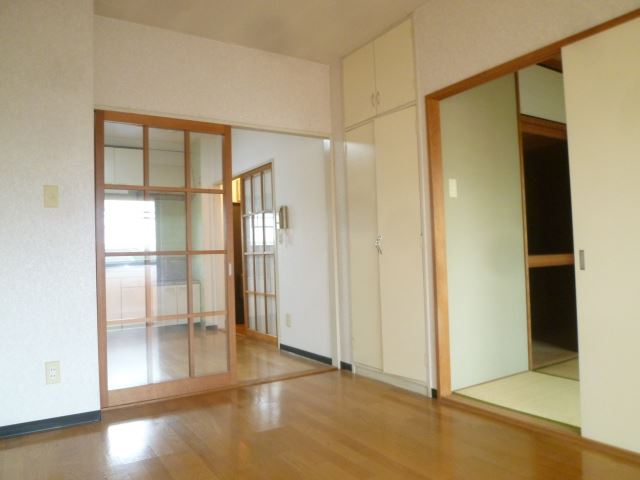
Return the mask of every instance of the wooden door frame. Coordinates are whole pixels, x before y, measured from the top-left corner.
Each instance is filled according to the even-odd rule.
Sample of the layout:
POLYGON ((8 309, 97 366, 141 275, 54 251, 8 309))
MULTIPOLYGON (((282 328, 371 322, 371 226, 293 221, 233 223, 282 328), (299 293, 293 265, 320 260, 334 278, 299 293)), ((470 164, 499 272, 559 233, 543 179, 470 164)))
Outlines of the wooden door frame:
MULTIPOLYGON (((234 179, 240 179, 241 228, 241 233, 242 237, 241 242, 243 250, 242 254, 243 270, 243 298, 246 306, 248 305, 247 298, 248 291, 246 281, 246 257, 244 249, 245 229, 245 224, 244 220, 246 207, 244 182, 245 178, 250 177, 256 174, 269 170, 272 175, 272 207, 275 213, 275 190, 273 187, 273 161, 269 162, 237 175, 234 179)), ((278 346, 279 330, 277 308, 276 304, 276 335, 263 334, 249 328, 248 317, 249 308, 244 308, 243 334, 253 337, 278 346)), ((277 280, 277 245, 273 252, 274 260, 274 276, 277 280)), ((268 325, 267 306, 267 295, 265 295, 265 321, 268 325)), ((274 282, 275 293, 273 295, 276 299, 277 305, 277 282, 274 282)), ((266 286, 266 263, 263 271, 265 288, 266 286)), ((253 204, 253 182, 251 182, 251 200, 253 204)), ((261 198, 264 208, 264 198, 262 194, 261 198)), ((255 279, 255 265, 254 263, 253 273, 255 279)), ((255 211, 252 204, 252 212, 255 211)))
MULTIPOLYGON (((226 125, 171 118, 103 110, 95 110, 95 184, 97 297, 99 376, 101 408, 106 408, 145 401, 200 392, 236 383, 235 302, 233 277, 227 274, 227 267, 232 271, 234 267, 233 242, 233 219, 231 185, 232 175, 231 150, 231 127, 226 125), (225 270, 227 306, 227 350, 228 372, 199 377, 193 377, 193 323, 190 318, 203 315, 187 313, 189 329, 188 333, 190 376, 186 378, 112 391, 108 391, 106 316, 105 250, 104 239, 104 191, 109 188, 104 179, 104 121, 119 122, 143 126, 143 166, 144 186, 128 186, 128 189, 147 192, 180 191, 185 192, 185 203, 190 203, 190 193, 223 193, 225 237, 225 251, 198 251, 198 253, 225 253, 226 261, 225 270), (185 130, 185 187, 181 188, 149 186, 148 128, 185 130), (223 137, 223 189, 191 188, 188 172, 190 161, 189 132, 216 134, 223 137)), ((187 258, 187 304, 191 306, 191 263, 187 258)), ((187 244, 184 254, 196 253, 191 250, 190 215, 186 214, 187 244)), ((141 256, 152 255, 156 252, 140 252, 141 256)), ((161 252, 165 255, 178 252, 161 252)), ((157 317, 165 320, 169 316, 157 317)))
POLYGON ((624 23, 640 17, 640 8, 628 13, 553 43, 542 48, 521 56, 429 94, 425 96, 426 120, 426 132, 431 200, 433 272, 435 294, 436 358, 438 378, 438 397, 446 398, 452 395, 451 380, 448 291, 444 205, 444 185, 441 138, 440 101, 485 83, 509 74, 514 74, 524 68, 541 62, 559 53, 563 47, 624 23))

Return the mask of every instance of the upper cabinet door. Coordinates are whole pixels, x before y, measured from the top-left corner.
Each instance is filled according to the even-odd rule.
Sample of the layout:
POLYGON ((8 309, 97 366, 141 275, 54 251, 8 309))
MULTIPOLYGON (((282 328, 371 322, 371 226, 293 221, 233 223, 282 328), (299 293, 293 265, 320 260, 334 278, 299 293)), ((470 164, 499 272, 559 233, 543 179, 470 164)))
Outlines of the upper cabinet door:
POLYGON ((640 361, 640 312, 638 305, 640 258, 640 188, 640 47, 640 19, 635 19, 565 47, 562 52, 567 121, 573 214, 574 242, 578 260, 580 250, 584 250, 584 262, 577 261, 576 283, 580 361, 582 436, 640 453, 640 415, 638 411, 640 400, 640 375, 629 373, 628 366, 635 369, 640 361))
POLYGON ((375 79, 374 56, 373 44, 371 42, 343 59, 343 92, 344 116, 345 126, 349 126, 357 123, 372 117, 376 114, 375 97, 375 79))
POLYGON ((415 100, 415 76, 412 29, 411 20, 407 20, 374 41, 375 60, 376 92, 377 112, 381 113, 392 109, 415 100))

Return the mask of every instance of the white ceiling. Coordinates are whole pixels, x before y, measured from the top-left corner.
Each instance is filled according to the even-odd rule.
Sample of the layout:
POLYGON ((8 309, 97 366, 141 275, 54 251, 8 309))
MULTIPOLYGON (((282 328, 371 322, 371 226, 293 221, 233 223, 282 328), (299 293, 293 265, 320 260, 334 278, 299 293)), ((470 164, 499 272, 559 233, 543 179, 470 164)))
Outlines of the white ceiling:
POLYGON ((158 27, 268 51, 329 64, 372 39, 401 20, 428 0, 95 0, 95 14, 158 27))

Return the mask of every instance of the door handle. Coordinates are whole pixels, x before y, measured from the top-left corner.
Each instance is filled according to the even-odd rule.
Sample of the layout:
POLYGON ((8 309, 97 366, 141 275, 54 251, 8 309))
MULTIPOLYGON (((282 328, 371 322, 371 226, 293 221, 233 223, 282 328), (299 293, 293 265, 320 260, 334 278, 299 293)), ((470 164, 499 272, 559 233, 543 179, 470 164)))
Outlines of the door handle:
POLYGON ((375 104, 376 98, 375 93, 372 93, 371 96, 371 104, 374 108, 376 106, 376 102, 375 104))
POLYGON ((374 246, 375 246, 380 256, 383 252, 382 251, 381 245, 382 237, 381 235, 378 235, 375 242, 374 241, 374 246))
POLYGON ((585 259, 585 251, 583 250, 579 250, 579 269, 583 271, 586 270, 585 259))
POLYGON ((379 105, 380 105, 380 93, 378 90, 376 93, 376 104, 379 105))

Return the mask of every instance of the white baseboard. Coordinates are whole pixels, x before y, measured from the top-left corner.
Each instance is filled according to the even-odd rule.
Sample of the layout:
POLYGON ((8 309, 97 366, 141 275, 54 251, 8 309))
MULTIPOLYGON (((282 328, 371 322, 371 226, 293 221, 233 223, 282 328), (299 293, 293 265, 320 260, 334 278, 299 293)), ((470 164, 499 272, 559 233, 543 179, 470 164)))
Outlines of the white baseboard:
POLYGON ((430 397, 430 389, 425 383, 399 376, 385 373, 377 369, 354 362, 353 365, 353 372, 358 375, 376 380, 416 393, 430 397))

